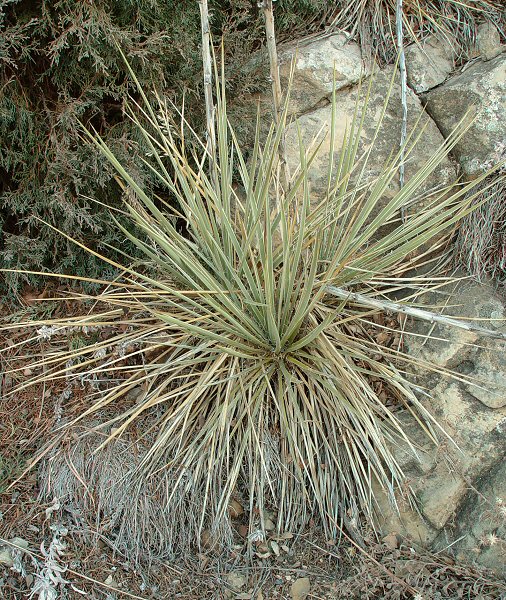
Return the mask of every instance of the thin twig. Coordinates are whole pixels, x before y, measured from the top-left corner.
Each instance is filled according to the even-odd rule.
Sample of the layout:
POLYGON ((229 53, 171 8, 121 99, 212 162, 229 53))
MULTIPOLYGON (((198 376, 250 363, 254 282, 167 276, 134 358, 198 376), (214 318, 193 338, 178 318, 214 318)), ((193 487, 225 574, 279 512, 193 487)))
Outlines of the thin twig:
POLYGON ((204 84, 204 90, 206 110, 207 138, 207 148, 210 158, 210 171, 213 177, 215 176, 215 163, 216 139, 214 119, 214 106, 212 88, 212 65, 210 47, 210 32, 209 21, 208 4, 207 0, 199 0, 199 4, 201 19, 202 49, 204 84))
MULTIPOLYGON (((270 65, 270 77, 272 85, 273 107, 274 118, 278 127, 285 127, 281 121, 282 107, 282 93, 276 42, 274 22, 273 0, 264 0, 262 5, 264 11, 267 47, 270 65)), ((283 180, 283 188, 285 193, 288 192, 290 181, 289 167, 286 158, 285 134, 283 132, 280 139, 279 148, 279 157, 283 180)))
MULTIPOLYGON (((399 179, 400 188, 403 188, 405 180, 404 150, 407 134, 407 81, 405 57, 403 39, 403 0, 396 0, 396 25, 397 45, 399 56, 399 66, 401 90, 402 118, 400 145, 400 156, 399 179)), ((403 222, 406 220, 404 205, 401 209, 401 218, 403 222)))
POLYGON ((282 101, 282 95, 280 79, 278 58, 275 34, 274 19, 272 0, 264 0, 263 5, 265 21, 266 36, 266 40, 270 64, 270 77, 272 85, 274 115, 277 125, 279 123, 282 101))
POLYGON ((374 298, 342 288, 333 286, 329 286, 325 289, 328 293, 342 299, 370 308, 402 314, 433 323, 454 327, 474 333, 501 340, 506 340, 506 333, 492 330, 475 325, 469 322, 441 315, 433 312, 386 300, 374 298))

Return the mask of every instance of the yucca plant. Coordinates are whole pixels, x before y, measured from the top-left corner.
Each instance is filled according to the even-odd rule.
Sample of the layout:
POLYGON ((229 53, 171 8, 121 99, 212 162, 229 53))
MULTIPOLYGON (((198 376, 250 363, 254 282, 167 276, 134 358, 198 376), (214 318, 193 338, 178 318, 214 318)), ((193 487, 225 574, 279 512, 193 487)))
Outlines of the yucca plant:
MULTIPOLYGON (((367 180, 367 165, 375 145, 359 156, 360 110, 351 124, 337 162, 329 161, 327 195, 320 201, 311 200, 308 172, 318 147, 308 152, 300 141, 300 164, 285 190, 280 183, 279 144, 286 122, 286 108, 262 144, 258 125, 253 149, 247 161, 228 120, 223 80, 216 92, 216 147, 211 154, 203 141, 201 156, 187 157, 184 137, 192 132, 187 123, 176 129, 168 108, 139 89, 139 102, 132 100, 128 111, 151 150, 146 163, 175 204, 148 195, 97 134, 85 133, 117 170, 119 184, 128 192, 124 210, 144 236, 137 237, 118 223, 123 233, 145 256, 145 263, 136 267, 125 255, 125 266, 103 259, 123 271, 120 278, 105 285, 91 312, 79 318, 50 320, 28 324, 38 328, 39 339, 76 328, 116 326, 115 333, 89 346, 50 352, 31 367, 45 370, 24 384, 80 377, 82 381, 110 376, 106 389, 92 394, 90 406, 64 427, 106 416, 104 445, 141 422, 146 429, 141 437, 151 442, 136 470, 140 489, 162 470, 167 491, 161 510, 174 517, 174 529, 190 527, 194 542, 205 528, 218 540, 228 526, 230 501, 237 493, 248 497, 251 535, 264 527, 264 508, 274 506, 279 530, 299 529, 313 517, 318 518, 328 536, 336 535, 345 515, 374 521, 374 481, 396 502, 395 490, 407 490, 393 450, 398 443, 416 452, 397 415, 409 412, 434 442, 442 431, 420 400, 405 370, 417 361, 370 334, 370 327, 385 306, 391 310, 386 294, 402 288, 417 290, 439 286, 442 279, 407 275, 416 264, 415 252, 453 225, 470 210, 472 184, 442 190, 426 200, 424 209, 399 222, 399 210, 419 195, 419 189, 464 132, 464 125, 435 151, 424 167, 379 210, 376 206, 397 174, 400 152, 395 155, 375 181, 367 180), (198 516, 185 514, 182 498, 197 498, 198 516), (233 180, 233 172, 239 172, 239 184, 233 180)), ((407 160, 419 134, 413 132, 403 150, 407 160)), ((401 305, 408 311, 414 292, 401 305)), ((129 511, 141 510, 133 497, 129 511)))

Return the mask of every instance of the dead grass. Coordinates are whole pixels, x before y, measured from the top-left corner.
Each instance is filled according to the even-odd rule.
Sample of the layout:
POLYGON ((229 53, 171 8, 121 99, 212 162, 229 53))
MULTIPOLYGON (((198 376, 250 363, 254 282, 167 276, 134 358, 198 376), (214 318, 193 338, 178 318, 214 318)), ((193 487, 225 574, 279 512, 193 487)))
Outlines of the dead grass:
MULTIPOLYGON (((477 26, 480 22, 488 21, 494 24, 501 33, 503 40, 505 35, 504 28, 505 21, 504 4, 502 0, 405 0, 403 4, 404 24, 404 41, 405 45, 418 41, 435 32, 451 40, 459 55, 458 61, 466 60, 475 40, 477 26)), ((347 1, 339 0, 330 25, 330 29, 343 29, 349 31, 358 38, 363 48, 370 48, 372 55, 377 55, 383 63, 393 63, 397 57, 395 20, 396 0, 359 0, 347 1)))
MULTIPOLYGON (((475 203, 483 202, 484 194, 489 198, 476 210, 470 213, 462 222, 458 230, 454 251, 454 260, 457 266, 463 267, 473 276, 480 280, 491 277, 499 283, 506 283, 506 183, 498 180, 495 185, 477 197, 475 203)), ((491 181, 486 181, 479 185, 482 190, 491 181)))
MULTIPOLYGON (((189 555, 193 554, 193 540, 198 539, 200 509, 203 504, 202 499, 193 495, 190 486, 185 494, 181 485, 177 487, 177 498, 171 471, 163 468, 148 479, 140 475, 139 467, 149 448, 151 437, 137 440, 128 434, 95 452, 108 434, 90 434, 89 430, 81 427, 72 431, 43 464, 39 472, 42 498, 46 501, 57 497, 63 506, 72 506, 75 514, 88 530, 110 539, 115 549, 137 564, 159 560, 174 560, 183 553, 189 555)), ((214 534, 229 549, 232 545, 232 533, 230 524, 214 534)), ((155 415, 151 413, 148 418, 156 419, 155 415)))
POLYGON ((407 542, 400 542, 397 549, 368 540, 364 551, 344 539, 338 544, 329 544, 316 529, 282 538, 273 534, 269 543, 276 541, 280 549, 278 557, 272 552, 267 558, 249 557, 243 544, 237 544, 226 554, 217 553, 210 549, 196 550, 183 560, 173 564, 157 561, 149 566, 135 564, 105 537, 99 536, 98 543, 90 543, 93 533, 77 522, 71 511, 51 512, 51 504, 41 504, 30 508, 30 524, 12 528, 14 534, 20 535, 29 542, 29 547, 18 563, 19 572, 0 568, 3 597, 7 600, 17 600, 30 596, 35 574, 40 572, 45 559, 39 547, 42 540, 48 549, 56 527, 64 528, 65 551, 59 564, 66 570, 61 574, 66 583, 60 587, 60 597, 75 600, 85 597, 113 600, 133 598, 140 600, 176 598, 183 600, 209 599, 220 600, 227 598, 242 600, 291 599, 291 586, 296 579, 308 576, 311 586, 311 599, 345 600, 393 600, 424 599, 455 600, 463 598, 486 600, 498 600, 506 597, 506 585, 488 570, 456 563, 451 556, 442 554, 434 555, 413 547, 407 542), (235 589, 232 584, 238 575, 242 580, 240 587, 235 589))

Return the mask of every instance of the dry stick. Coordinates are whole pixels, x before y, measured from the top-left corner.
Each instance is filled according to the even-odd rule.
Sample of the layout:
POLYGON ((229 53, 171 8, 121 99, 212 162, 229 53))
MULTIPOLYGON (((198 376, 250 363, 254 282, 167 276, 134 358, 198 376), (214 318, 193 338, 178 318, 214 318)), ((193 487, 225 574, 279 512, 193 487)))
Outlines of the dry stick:
POLYGON ((330 294, 335 296, 341 299, 351 301, 363 306, 380 310, 403 314, 418 319, 440 324, 446 326, 453 326, 470 332, 489 337, 506 341, 506 333, 492 330, 475 325, 469 322, 445 316, 429 311, 386 300, 380 300, 376 298, 372 298, 363 294, 352 292, 346 289, 333 286, 327 286, 326 291, 330 294))
MULTIPOLYGON (((400 156, 399 179, 400 188, 402 189, 404 185, 405 175, 404 155, 406 150, 404 148, 407 135, 407 81, 405 57, 403 41, 403 0, 396 0, 396 25, 397 45, 399 56, 399 66, 401 89, 402 117, 400 148, 400 156)), ((404 223, 406 219, 405 207, 401 206, 401 219, 404 223)))
POLYGON ((216 190, 217 188, 216 159, 216 137, 214 119, 214 106, 212 90, 212 65, 210 47, 210 33, 208 4, 207 0, 199 0, 199 4, 201 19, 202 51, 204 82, 204 90, 206 110, 207 138, 207 151, 209 154, 210 170, 216 190))
MULTIPOLYGON (((264 10, 265 24, 267 44, 270 66, 270 77, 272 84, 274 118, 277 125, 281 127, 281 118, 282 94, 279 69, 274 23, 273 4, 273 0, 264 0, 262 5, 264 10)), ((285 194, 288 192, 290 181, 290 174, 286 157, 285 136, 283 131, 280 139, 279 148, 279 156, 283 178, 283 186, 285 194)))
POLYGON ((270 76, 272 84, 274 115, 277 124, 279 122, 280 110, 282 102, 282 95, 279 70, 276 41, 275 37, 274 18, 272 0, 264 0, 263 5, 264 12, 267 43, 270 65, 270 76))

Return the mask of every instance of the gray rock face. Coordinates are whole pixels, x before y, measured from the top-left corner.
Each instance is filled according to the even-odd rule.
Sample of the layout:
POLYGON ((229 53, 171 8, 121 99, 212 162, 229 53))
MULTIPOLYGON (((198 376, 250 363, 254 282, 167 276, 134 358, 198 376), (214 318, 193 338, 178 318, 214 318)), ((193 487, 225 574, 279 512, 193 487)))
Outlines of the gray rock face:
MULTIPOLYGON (((453 532, 454 539, 463 538, 459 545, 459 551, 456 557, 462 560, 468 560, 470 556, 476 556, 481 564, 506 575, 506 461, 502 460, 487 476, 479 489, 479 493, 468 499, 460 509, 460 517, 453 532)), ((437 546, 442 546, 447 536, 441 536, 437 546)))
POLYGON ((280 71, 283 87, 287 88, 292 62, 294 62, 294 70, 293 83, 290 96, 290 114, 300 114, 306 112, 331 95, 335 80, 335 89, 339 90, 357 83, 360 78, 370 73, 362 59, 361 49, 357 43, 347 41, 347 36, 341 33, 307 42, 283 51, 279 54, 280 71))
POLYGON ((425 92, 445 81, 454 68, 455 50, 452 44, 446 39, 439 36, 433 35, 418 44, 413 44, 406 48, 405 52, 407 73, 407 81, 409 86, 417 93, 425 92))
MULTIPOLYGON (((504 465, 506 454, 506 343, 481 337, 473 333, 437 326, 431 333, 427 324, 415 323, 410 329, 415 333, 432 335, 424 344, 423 337, 407 337, 408 352, 413 355, 456 373, 457 377, 452 378, 420 370, 416 382, 431 395, 426 404, 452 440, 443 438, 437 449, 425 440, 423 434, 414 432, 414 438, 420 441, 420 462, 415 461, 400 448, 396 450, 408 480, 419 501, 418 512, 400 504, 400 517, 382 503, 383 530, 389 533, 395 530, 411 537, 416 541, 441 549, 458 540, 452 547, 455 552, 473 556, 477 562, 503 573, 505 568, 506 530, 506 469, 504 465), (474 382, 466 383, 458 380, 459 374, 470 376, 474 382)), ((506 299, 488 285, 466 283, 459 286, 448 304, 455 305, 444 313, 482 319, 500 319, 505 315, 506 299)), ((492 320, 487 326, 506 331, 506 323, 492 320)))
MULTIPOLYGON (((466 383, 462 389, 486 406, 492 408, 502 408, 506 406, 506 353, 501 352, 501 344, 494 339, 481 337, 476 334, 453 328, 444 329, 444 340, 432 340, 417 351, 420 356, 443 367, 462 373, 476 380, 476 385, 466 383)), ((462 314, 485 320, 487 328, 503 330, 506 319, 505 298, 501 298, 500 293, 494 293, 488 286, 475 284, 462 287, 457 295, 449 303, 462 305, 462 314)), ((445 311, 445 314, 459 314, 459 306, 445 311)))
POLYGON ((454 77, 438 88, 429 92, 426 109, 446 137, 468 112, 475 117, 475 121, 455 148, 454 153, 467 176, 475 176, 485 171, 504 157, 506 150, 506 54, 502 54, 487 62, 477 62, 458 76, 454 77))
POLYGON ((503 49, 501 45, 500 36, 496 27, 491 22, 487 22, 482 24, 478 27, 476 39, 476 52, 483 60, 487 61, 496 57, 501 53, 503 49))
MULTIPOLYGON (((327 190, 327 174, 330 146, 330 137, 329 133, 332 111, 331 106, 327 105, 301 117, 287 128, 286 137, 287 161, 292 170, 299 164, 300 156, 297 126, 300 128, 304 145, 308 149, 316 137, 323 141, 316 157, 310 167, 309 176, 312 195, 316 198, 321 198, 327 190)), ((401 134, 401 113, 400 88, 396 82, 393 87, 384 119, 375 141, 374 152, 369 162, 365 181, 369 182, 379 175, 390 157, 398 151, 401 134)), ((425 113, 418 98, 412 91, 408 90, 408 132, 414 128, 419 118, 418 128, 426 127, 406 163, 406 182, 410 179, 426 162, 444 141, 438 129, 425 113)), ((388 68, 375 75, 370 97, 365 116, 359 147, 358 157, 368 148, 374 139, 385 101, 388 95, 393 69, 388 68)), ((338 92, 336 99, 337 114, 335 121, 335 147, 334 160, 337 165, 345 134, 354 116, 358 92, 357 87, 338 92)), ((452 162, 448 159, 427 179, 420 192, 449 184, 456 178, 456 172, 452 162)), ((399 189, 398 177, 393 179, 385 195, 385 201, 391 198, 399 189)), ((361 101, 366 93, 367 83, 363 83, 361 101)))
MULTIPOLYGON (((357 84, 361 78, 370 74, 371 68, 370 61, 363 60, 361 50, 358 44, 349 40, 344 33, 336 33, 322 38, 305 41, 279 49, 278 55, 281 81, 283 93, 287 90, 293 62, 294 73, 290 90, 289 113, 291 117, 299 116, 329 103, 335 81, 335 90, 341 90, 357 84)), ((247 94, 235 100, 230 111, 237 132, 249 130, 247 138, 251 139, 253 134, 252 126, 256 123, 258 110, 260 115, 260 127, 263 137, 267 135, 274 116, 273 109, 272 95, 270 91, 263 94, 247 94)), ((258 57, 252 57, 251 70, 260 69, 258 57)), ((266 65, 263 71, 264 78, 270 77, 266 65)))

